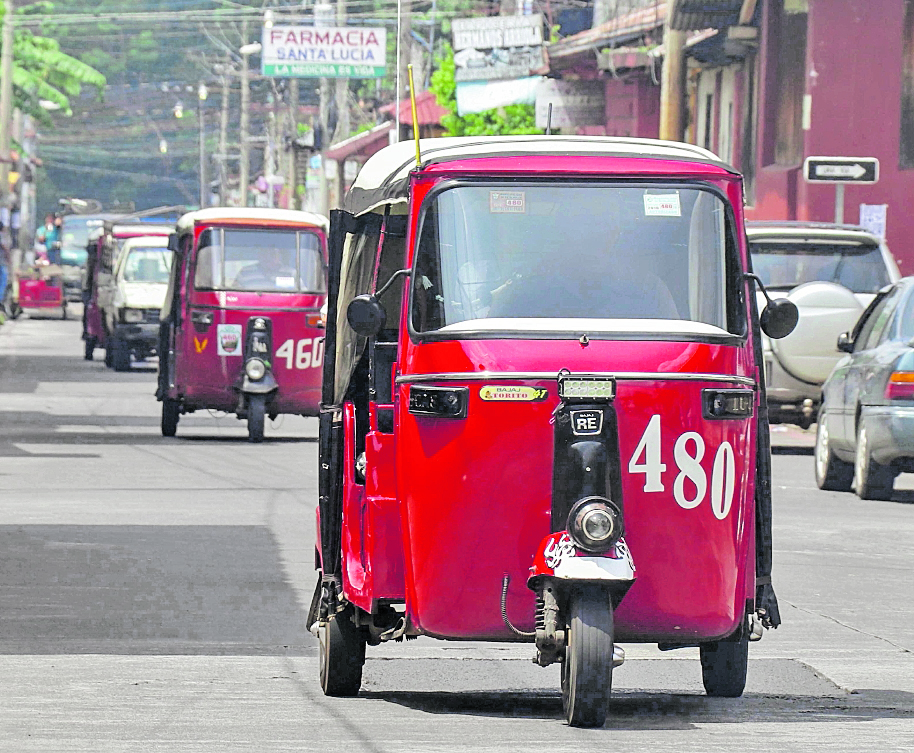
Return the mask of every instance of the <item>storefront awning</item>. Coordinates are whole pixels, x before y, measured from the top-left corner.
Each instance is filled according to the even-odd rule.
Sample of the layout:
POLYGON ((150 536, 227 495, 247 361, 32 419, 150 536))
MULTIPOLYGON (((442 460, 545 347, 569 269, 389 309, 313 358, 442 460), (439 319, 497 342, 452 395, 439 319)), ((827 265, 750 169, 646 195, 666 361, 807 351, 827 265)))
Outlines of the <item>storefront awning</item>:
POLYGON ((712 27, 716 28, 749 23, 753 16, 757 0, 670 0, 670 24, 673 29, 682 30, 692 30, 712 27))

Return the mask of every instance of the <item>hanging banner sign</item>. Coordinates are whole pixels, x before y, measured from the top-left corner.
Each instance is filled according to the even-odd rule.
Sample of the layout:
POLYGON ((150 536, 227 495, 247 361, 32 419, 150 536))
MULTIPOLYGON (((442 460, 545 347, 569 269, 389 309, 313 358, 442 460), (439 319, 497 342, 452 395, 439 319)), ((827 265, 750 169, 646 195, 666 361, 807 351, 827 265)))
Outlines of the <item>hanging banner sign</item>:
POLYGON ((353 27, 275 26, 263 29, 262 42, 262 72, 264 76, 291 78, 326 77, 331 78, 380 78, 386 75, 386 32, 384 28, 353 27))
POLYGON ((503 16, 456 19, 452 21, 455 74, 455 81, 505 80, 525 77, 545 66, 543 39, 544 15, 537 14, 528 16, 503 16))

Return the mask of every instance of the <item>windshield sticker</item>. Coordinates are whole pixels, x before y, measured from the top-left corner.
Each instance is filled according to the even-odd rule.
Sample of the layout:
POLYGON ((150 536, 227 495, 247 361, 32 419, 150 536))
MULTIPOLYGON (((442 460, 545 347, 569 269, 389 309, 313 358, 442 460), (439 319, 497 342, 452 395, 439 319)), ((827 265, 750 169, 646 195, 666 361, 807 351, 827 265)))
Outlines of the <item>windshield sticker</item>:
POLYGON ((275 284, 276 288, 291 289, 295 287, 295 278, 292 276, 282 276, 275 278, 275 284))
POLYGON ((487 385, 480 388, 480 396, 482 400, 489 401, 532 402, 540 402, 548 399, 548 390, 544 388, 536 388, 524 386, 492 385, 487 385))
POLYGON ((660 195, 654 194, 645 194, 643 198, 644 200, 645 217, 657 216, 672 217, 681 217, 680 199, 678 193, 660 195))
POLYGON ((230 356, 241 355, 242 325, 220 324, 217 327, 217 351, 219 356, 230 356))
POLYGON ((525 192, 490 191, 490 213, 525 213, 525 192))

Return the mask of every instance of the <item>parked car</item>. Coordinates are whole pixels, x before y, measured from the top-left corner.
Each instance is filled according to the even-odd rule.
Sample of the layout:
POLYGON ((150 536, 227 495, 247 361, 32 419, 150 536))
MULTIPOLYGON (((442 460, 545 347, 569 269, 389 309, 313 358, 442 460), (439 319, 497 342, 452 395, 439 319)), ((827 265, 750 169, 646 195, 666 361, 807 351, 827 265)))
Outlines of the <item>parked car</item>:
POLYGON ((173 254, 167 247, 168 237, 164 235, 128 238, 124 243, 114 265, 113 274, 106 277, 103 290, 99 291, 98 298, 106 331, 109 335, 112 352, 111 364, 116 371, 127 371, 130 367, 132 355, 140 361, 156 353, 159 329, 159 314, 166 295, 173 254))
MULTIPOLYGON (((821 222, 747 222, 747 231, 754 270, 773 297, 787 297, 799 307, 800 321, 793 333, 777 342, 763 335, 763 352, 770 419, 771 423, 795 423, 806 429, 815 421, 823 383, 841 356, 834 346, 839 333, 850 330, 880 289, 900 278, 899 271, 885 242, 858 226, 821 222)), ((759 311, 764 308, 764 298, 759 297, 759 311)))
POLYGON ((818 488, 841 491, 854 490, 862 499, 887 499, 891 497, 895 477, 902 472, 914 472, 914 277, 907 277, 878 293, 851 331, 839 335, 837 346, 844 354, 823 386, 815 449, 815 474, 818 488))

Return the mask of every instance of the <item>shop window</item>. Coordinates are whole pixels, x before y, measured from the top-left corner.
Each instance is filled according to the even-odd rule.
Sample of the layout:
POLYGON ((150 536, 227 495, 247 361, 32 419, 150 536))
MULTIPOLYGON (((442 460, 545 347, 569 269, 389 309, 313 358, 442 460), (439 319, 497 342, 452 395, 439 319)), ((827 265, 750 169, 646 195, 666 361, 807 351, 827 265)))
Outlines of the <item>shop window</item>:
POLYGON ((900 139, 900 169, 914 169, 914 0, 904 0, 904 19, 902 28, 903 42, 901 104, 900 139))

